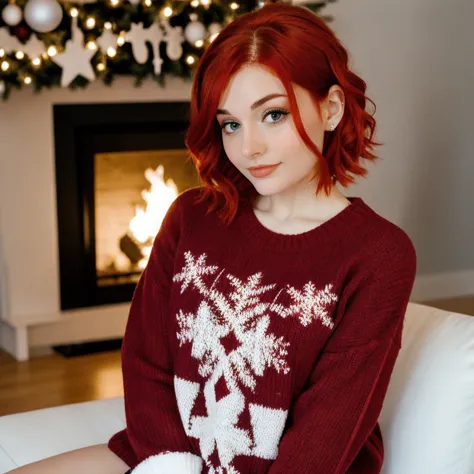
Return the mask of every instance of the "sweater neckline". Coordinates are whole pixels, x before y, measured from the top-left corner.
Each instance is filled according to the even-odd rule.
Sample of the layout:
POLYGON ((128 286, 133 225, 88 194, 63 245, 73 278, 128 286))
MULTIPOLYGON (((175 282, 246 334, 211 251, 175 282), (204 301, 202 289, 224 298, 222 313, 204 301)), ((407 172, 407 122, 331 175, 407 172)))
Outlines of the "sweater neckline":
POLYGON ((252 239, 256 243, 260 243, 266 246, 270 246, 272 250, 283 249, 281 250, 296 249, 300 249, 306 246, 313 246, 329 239, 337 240, 339 235, 348 233, 362 218, 367 206, 361 197, 346 197, 351 203, 334 216, 323 223, 313 228, 303 232, 295 234, 285 234, 276 232, 264 226, 255 213, 252 201, 247 201, 243 206, 241 219, 242 229, 245 234, 252 239))

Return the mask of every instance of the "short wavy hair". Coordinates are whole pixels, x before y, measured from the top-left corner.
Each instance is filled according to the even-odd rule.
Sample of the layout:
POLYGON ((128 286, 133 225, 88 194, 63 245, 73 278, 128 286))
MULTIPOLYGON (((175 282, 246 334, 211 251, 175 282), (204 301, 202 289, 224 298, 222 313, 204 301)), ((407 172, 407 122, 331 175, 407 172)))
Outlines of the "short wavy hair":
POLYGON ((211 199, 210 212, 216 209, 224 222, 229 223, 235 218, 240 200, 250 199, 256 195, 255 188, 227 158, 222 141, 222 132, 215 116, 222 96, 233 75, 246 65, 260 65, 270 70, 280 79, 288 94, 290 109, 297 131, 308 148, 313 151, 318 160, 318 182, 315 193, 324 190, 328 195, 335 180, 345 187, 355 182, 354 176, 366 176, 367 170, 360 165, 361 158, 374 161, 373 147, 381 145, 373 140, 376 124, 374 117, 365 110, 367 100, 376 105, 365 95, 367 84, 348 67, 348 53, 333 32, 323 20, 307 8, 279 3, 271 3, 239 17, 225 27, 203 53, 194 75, 190 108, 190 121, 185 140, 189 155, 195 165, 201 180, 203 189, 200 200, 211 199), (345 96, 344 116, 334 132, 325 135, 322 153, 316 146, 305 131, 298 109, 292 83, 297 84, 311 93, 320 114, 320 104, 327 96, 331 87, 336 84, 341 87, 345 96))

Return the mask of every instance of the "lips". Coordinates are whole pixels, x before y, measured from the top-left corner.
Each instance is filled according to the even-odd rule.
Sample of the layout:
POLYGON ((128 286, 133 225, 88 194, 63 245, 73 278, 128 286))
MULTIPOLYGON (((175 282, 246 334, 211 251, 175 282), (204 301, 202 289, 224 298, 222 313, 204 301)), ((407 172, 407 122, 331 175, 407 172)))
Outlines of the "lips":
POLYGON ((282 163, 277 163, 279 164, 272 165, 268 165, 248 168, 249 172, 255 177, 260 178, 265 177, 269 175, 274 171, 278 168, 277 167, 282 163))

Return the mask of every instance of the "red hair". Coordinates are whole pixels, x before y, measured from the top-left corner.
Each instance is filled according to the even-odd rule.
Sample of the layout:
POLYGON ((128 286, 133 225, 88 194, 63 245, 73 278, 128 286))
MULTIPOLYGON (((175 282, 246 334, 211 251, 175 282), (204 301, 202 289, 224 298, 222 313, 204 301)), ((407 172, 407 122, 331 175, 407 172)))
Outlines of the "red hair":
POLYGON ((257 193, 253 186, 227 158, 222 141, 222 132, 216 118, 220 100, 232 76, 244 66, 254 64, 265 67, 278 76, 287 91, 291 112, 297 131, 306 145, 318 158, 318 181, 316 194, 323 190, 329 195, 333 179, 345 187, 356 180, 350 175, 363 176, 368 172, 359 163, 361 158, 372 160, 378 158, 371 152, 374 146, 381 145, 373 140, 376 123, 374 117, 365 111, 366 101, 373 102, 365 96, 366 83, 348 68, 348 52, 324 21, 307 8, 277 3, 271 3, 237 18, 225 27, 203 53, 193 79, 190 113, 190 124, 186 136, 186 145, 203 184, 203 192, 200 200, 211 198, 210 212, 218 208, 220 217, 228 224, 236 215, 240 200, 253 198, 257 193), (330 87, 336 84, 341 87, 345 96, 345 108, 343 117, 336 130, 325 136, 322 154, 305 131, 298 109, 292 82, 311 92, 320 113, 319 103, 327 97, 330 87))

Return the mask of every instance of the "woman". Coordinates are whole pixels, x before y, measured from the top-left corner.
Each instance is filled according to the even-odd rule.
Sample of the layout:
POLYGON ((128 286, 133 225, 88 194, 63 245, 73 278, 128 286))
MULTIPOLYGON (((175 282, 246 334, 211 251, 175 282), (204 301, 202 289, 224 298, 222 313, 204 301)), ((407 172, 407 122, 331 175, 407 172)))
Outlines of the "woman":
POLYGON ((360 160, 373 160, 375 119, 366 112, 365 82, 349 70, 347 53, 332 31, 315 15, 305 8, 271 3, 228 24, 203 55, 195 75, 191 103, 191 120, 186 142, 204 186, 184 192, 172 203, 155 241, 150 260, 134 294, 122 351, 127 428, 113 436, 109 443, 68 453, 14 471, 122 474, 133 468, 133 474, 289 474, 380 473, 383 460, 383 444, 378 419, 391 374, 400 348, 403 320, 415 277, 416 257, 412 243, 403 231, 374 212, 361 198, 344 196, 334 184, 344 186, 367 173, 360 160))

